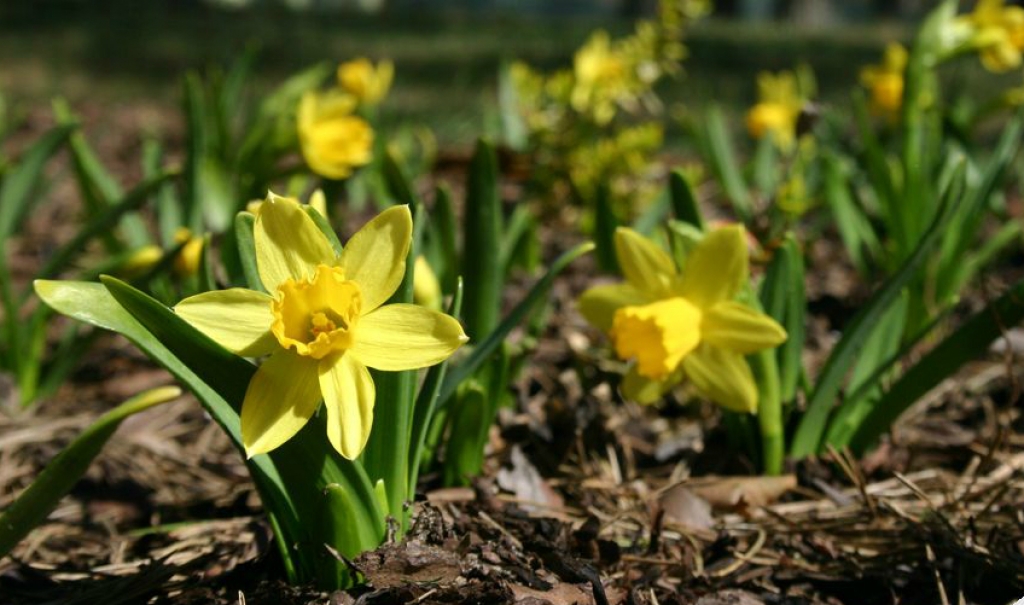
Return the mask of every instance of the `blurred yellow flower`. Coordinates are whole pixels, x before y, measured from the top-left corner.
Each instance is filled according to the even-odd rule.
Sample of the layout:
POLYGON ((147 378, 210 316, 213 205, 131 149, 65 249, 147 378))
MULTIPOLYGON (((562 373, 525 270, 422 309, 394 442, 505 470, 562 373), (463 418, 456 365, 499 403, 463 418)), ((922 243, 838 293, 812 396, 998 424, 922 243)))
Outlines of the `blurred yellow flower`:
POLYGON ((594 287, 584 293, 579 300, 579 310, 589 322, 608 333, 619 358, 636 361, 623 380, 623 392, 628 397, 642 403, 652 403, 685 377, 702 396, 734 411, 754 412, 758 405, 757 388, 745 355, 781 344, 787 338, 784 329, 770 317, 734 299, 749 278, 745 229, 738 224, 710 231, 689 254, 682 272, 677 270, 671 257, 654 243, 631 229, 619 228, 615 235, 616 255, 626 279, 625 283, 594 287))
POLYGON ((797 90, 796 78, 793 73, 785 71, 777 74, 763 72, 759 74, 757 83, 759 96, 759 102, 750 109, 746 116, 746 124, 749 134, 754 138, 759 139, 770 133, 780 149, 789 149, 795 140, 797 123, 803 104, 803 100, 797 90))
POLYGON ((444 314, 411 304, 385 304, 402 281, 412 236, 412 219, 407 205, 389 208, 365 225, 348 241, 340 257, 296 200, 270 195, 260 209, 254 228, 257 268, 267 293, 237 288, 200 294, 181 301, 174 309, 179 316, 232 352, 253 357, 268 355, 248 385, 240 415, 242 439, 248 456, 272 451, 295 435, 316 411, 323 399, 327 420, 327 435, 333 447, 346 459, 354 459, 362 452, 372 427, 376 388, 367 367, 392 372, 421 368, 443 361, 468 340, 457 320, 444 314))
POLYGON ((136 276, 141 274, 152 268, 163 256, 163 251, 159 246, 153 245, 145 245, 135 250, 131 254, 119 268, 119 272, 123 275, 128 276, 136 276))
POLYGON ((889 43, 886 48, 882 63, 863 68, 860 75, 861 81, 870 91, 872 111, 891 120, 895 120, 902 105, 902 101, 904 85, 904 76, 908 57, 907 52, 903 46, 897 43, 889 43))
POLYGON ((298 111, 298 132, 302 153, 309 167, 319 175, 332 179, 343 179, 349 176, 355 168, 369 163, 372 158, 373 130, 364 119, 351 114, 357 104, 354 97, 334 91, 322 93, 311 91, 302 96, 298 111))
POLYGON ((416 303, 435 310, 441 310, 442 294, 440 283, 434 271, 424 256, 420 254, 416 259, 414 267, 413 296, 416 303))
POLYGON ((196 274, 199 270, 203 250, 204 240, 202 236, 194 235, 187 227, 179 227, 174 234, 174 241, 179 244, 184 244, 174 260, 174 269, 177 274, 185 276, 196 274))
POLYGON ((368 58, 359 58, 342 64, 338 67, 337 74, 338 82, 342 89, 353 96, 362 104, 372 106, 377 104, 387 95, 393 79, 394 69, 393 63, 388 60, 381 60, 375 68, 368 58))
POLYGON ((972 45, 977 48, 982 63, 987 70, 997 73, 1008 71, 1021 65, 1024 48, 1024 8, 1017 6, 1005 6, 1004 0, 979 0, 970 14, 957 18, 960 22, 970 27, 973 32, 972 45))

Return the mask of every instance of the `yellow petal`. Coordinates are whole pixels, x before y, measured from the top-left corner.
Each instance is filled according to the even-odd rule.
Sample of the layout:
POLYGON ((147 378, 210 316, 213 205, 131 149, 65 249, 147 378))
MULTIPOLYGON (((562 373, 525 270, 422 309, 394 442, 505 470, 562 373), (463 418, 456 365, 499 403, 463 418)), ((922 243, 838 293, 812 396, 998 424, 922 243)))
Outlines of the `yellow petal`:
POLYGON ((683 359, 682 366, 686 376, 702 396, 732 411, 752 413, 756 411, 758 402, 756 385, 750 368, 745 358, 739 354, 705 344, 683 359))
POLYGON ((675 266, 670 256, 653 242, 632 229, 620 227, 615 232, 615 247, 618 260, 624 275, 629 283, 645 294, 655 298, 663 297, 669 293, 677 273, 675 266))
POLYGON ((195 328, 227 349, 237 354, 252 357, 268 354, 276 348, 276 341, 270 333, 270 328, 273 318, 271 311, 272 296, 240 287, 226 290, 206 292, 181 300, 173 310, 195 328))
POLYGON ((357 458, 364 448, 372 428, 375 397, 375 385, 366 367, 348 354, 344 354, 324 359, 319 366, 319 384, 324 396, 324 402, 327 415, 327 432, 330 443, 342 456, 350 460, 357 458))
POLYGON ((410 370, 430 366, 445 360, 468 340, 459 322, 449 315, 410 304, 392 304, 381 307, 369 314, 361 317, 356 327, 355 345, 348 351, 365 365, 379 370, 392 371, 410 370))
POLYGON ((248 457, 272 451, 296 434, 306 423, 318 407, 321 398, 319 382, 317 376, 317 362, 281 348, 262 364, 253 377, 248 387, 241 411, 241 430, 243 442, 248 457))
POLYGON ((298 201, 269 193, 266 201, 261 206, 254 228, 254 236, 258 269, 261 280, 268 292, 274 293, 279 285, 287 279, 303 280, 311 278, 319 264, 334 265, 335 257, 333 249, 325 236, 301 207, 298 201))
POLYGON ((672 387, 679 383, 682 377, 680 372, 673 372, 663 379, 657 380, 640 375, 635 364, 626 374, 621 385, 622 394, 627 398, 641 404, 648 405, 658 402, 672 387))
POLYGON ((601 285, 589 289, 582 294, 578 301, 578 309, 585 319, 596 327, 606 332, 611 328, 615 312, 622 307, 641 305, 651 302, 651 297, 647 295, 628 283, 601 285))
POLYGON ((732 225, 709 232, 691 252, 686 261, 683 273, 681 294, 703 310, 721 301, 734 298, 748 277, 748 256, 745 231, 742 225, 732 225))
POLYGON ((412 229, 412 220, 408 205, 389 208, 363 226, 345 245, 340 262, 346 278, 359 284, 363 298, 363 313, 368 313, 386 301, 397 289, 405 273, 406 260, 411 245, 412 229))
POLYGON ((745 355, 760 350, 777 346, 786 340, 786 332, 774 319, 747 306, 734 301, 725 301, 715 305, 704 314, 701 326, 702 338, 711 345, 745 355))

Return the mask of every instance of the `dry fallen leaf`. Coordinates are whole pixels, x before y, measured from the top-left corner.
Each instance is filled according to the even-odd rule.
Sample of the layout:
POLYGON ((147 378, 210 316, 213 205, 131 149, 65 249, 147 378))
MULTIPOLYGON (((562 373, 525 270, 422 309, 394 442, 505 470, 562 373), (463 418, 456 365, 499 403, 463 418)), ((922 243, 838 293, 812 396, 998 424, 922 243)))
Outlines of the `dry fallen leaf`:
POLYGON ((712 507, 728 509, 750 507, 756 508, 765 506, 776 501, 785 493, 797 487, 797 481, 795 475, 773 476, 725 477, 708 477, 686 481, 685 486, 695 494, 708 502, 712 507))
POLYGON ((660 493, 658 504, 664 512, 666 521, 670 521, 696 529, 707 529, 713 527, 714 521, 711 505, 704 499, 695 494, 683 484, 677 484, 660 493))

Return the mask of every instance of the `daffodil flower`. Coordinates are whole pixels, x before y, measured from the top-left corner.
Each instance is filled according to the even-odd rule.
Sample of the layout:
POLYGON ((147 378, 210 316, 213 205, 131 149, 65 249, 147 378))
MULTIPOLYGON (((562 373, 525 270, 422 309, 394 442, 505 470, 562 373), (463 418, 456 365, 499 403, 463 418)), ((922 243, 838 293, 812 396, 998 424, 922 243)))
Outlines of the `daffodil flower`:
POLYGON ((332 179, 344 179, 351 175, 355 168, 369 163, 372 158, 373 130, 365 120, 353 114, 357 100, 350 95, 333 90, 322 93, 311 91, 303 95, 298 108, 297 127, 302 154, 310 168, 317 174, 332 179))
POLYGON ((235 353, 251 357, 269 356, 258 369, 248 387, 241 410, 241 434, 248 456, 269 452, 287 441, 304 426, 323 400, 327 418, 327 432, 330 443, 344 458, 355 459, 363 450, 373 422, 375 386, 367 367, 388 371, 414 370, 441 362, 468 340, 459 323, 448 315, 411 304, 382 304, 394 293, 402 280, 411 243, 412 220, 406 205, 387 209, 352 236, 340 257, 296 200, 270 195, 260 209, 254 228, 257 266, 262 283, 269 294, 238 288, 205 293, 182 300, 174 310, 194 327, 235 353))
POLYGON ((388 94, 392 81, 395 67, 391 61, 385 60, 378 63, 376 67, 366 58, 359 58, 341 64, 337 71, 337 79, 341 88, 358 99, 361 104, 372 106, 377 104, 388 94))
POLYGON ((642 403, 652 403, 685 377, 701 395, 731 410, 753 413, 757 407, 757 388, 745 355, 781 344, 787 338, 784 329, 770 317, 734 299, 748 279, 748 260, 744 227, 737 225, 717 229, 707 234, 688 256, 682 272, 678 271, 671 257, 654 243, 631 229, 619 228, 615 235, 616 254, 626 279, 625 283, 597 286, 585 292, 579 300, 579 309, 588 321, 609 334, 618 357, 635 362, 623 380, 623 391, 626 396, 642 403))
POLYGON ((867 66, 862 70, 860 75, 862 83, 870 92, 872 109, 876 114, 884 116, 891 121, 895 120, 902 105, 902 101, 904 85, 904 74, 908 59, 908 53, 903 46, 897 43, 890 43, 886 48, 883 60, 880 65, 867 66))
POLYGON ((754 138, 759 139, 770 133, 776 145, 781 149, 790 149, 796 137, 797 122, 803 105, 803 100, 798 92, 796 79, 791 72, 781 72, 777 74, 762 72, 758 77, 759 102, 750 109, 746 116, 746 124, 749 134, 754 138))
POLYGON ((1024 48, 1024 8, 1017 6, 1005 6, 1004 0, 979 0, 971 13, 958 18, 959 22, 969 27, 973 32, 972 43, 978 50, 982 64, 989 71, 999 73, 1008 71, 1021 65, 1024 48))

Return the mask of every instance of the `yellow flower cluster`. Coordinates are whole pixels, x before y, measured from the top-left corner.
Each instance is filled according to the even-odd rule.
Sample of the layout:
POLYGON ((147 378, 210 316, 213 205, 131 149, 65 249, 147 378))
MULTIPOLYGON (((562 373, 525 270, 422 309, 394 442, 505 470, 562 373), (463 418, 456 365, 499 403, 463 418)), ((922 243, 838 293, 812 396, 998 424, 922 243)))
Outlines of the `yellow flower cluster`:
POLYGON ((303 95, 298 108, 297 126, 302 153, 309 167, 319 175, 332 179, 345 179, 356 169, 371 162, 374 136, 373 129, 364 118, 356 114, 359 108, 376 106, 387 95, 393 76, 393 65, 388 61, 383 61, 375 67, 365 57, 341 65, 337 72, 338 86, 326 91, 310 91, 303 95))
MULTIPOLYGON (((614 198, 636 197, 629 193, 638 193, 636 176, 642 177, 651 167, 650 159, 661 147, 663 136, 661 125, 651 122, 621 130, 613 135, 599 140, 592 144, 578 147, 570 152, 568 162, 570 179, 578 191, 589 200, 600 184, 605 183, 614 198)), ((640 178, 642 184, 646 179, 640 178)))

